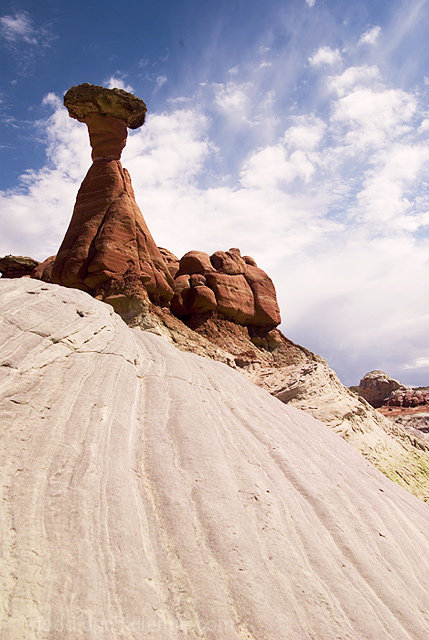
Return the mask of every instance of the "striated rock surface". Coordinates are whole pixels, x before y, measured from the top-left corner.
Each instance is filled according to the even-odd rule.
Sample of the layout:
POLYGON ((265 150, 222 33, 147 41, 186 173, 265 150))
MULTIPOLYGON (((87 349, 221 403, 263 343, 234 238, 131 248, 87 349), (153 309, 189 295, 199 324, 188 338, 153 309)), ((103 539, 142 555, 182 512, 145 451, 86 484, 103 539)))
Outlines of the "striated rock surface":
POLYGON ((284 402, 309 413, 326 424, 356 448, 386 475, 406 488, 425 501, 429 502, 429 442, 422 432, 411 430, 405 424, 392 422, 387 414, 383 416, 361 397, 352 392, 341 383, 336 374, 322 358, 301 364, 275 368, 260 367, 249 373, 249 377, 257 384, 284 402))
POLYGON ((122 166, 119 159, 127 136, 127 126, 136 127, 143 123, 146 107, 142 101, 121 90, 110 90, 85 84, 73 88, 66 94, 64 101, 71 116, 86 123, 88 127, 94 162, 80 187, 71 221, 52 268, 52 282, 66 286, 81 289, 103 299, 120 293, 145 300, 148 294, 154 302, 165 304, 173 298, 173 279, 161 253, 155 243, 136 203, 129 174, 122 166))
POLYGON ((179 270, 179 259, 171 252, 167 249, 160 247, 158 247, 159 250, 167 266, 172 278, 175 278, 179 270))
POLYGON ((398 390, 398 389, 405 390, 407 387, 398 381, 392 378, 382 371, 375 370, 366 374, 361 380, 358 387, 352 388, 370 403, 373 407, 377 408, 383 405, 392 392, 398 390))
MULTIPOLYGON (((237 369, 256 384, 290 405, 303 410, 322 421, 351 444, 390 478, 420 498, 429 502, 429 451, 428 440, 424 433, 416 429, 410 430, 406 424, 393 423, 390 412, 385 417, 363 399, 345 387, 324 359, 287 339, 277 328, 267 331, 263 328, 239 325, 232 321, 214 314, 193 316, 187 326, 164 309, 154 307, 151 313, 141 323, 141 327, 163 336, 180 349, 217 360, 237 369)), ((188 276, 180 276, 185 291, 190 292, 188 276)))
POLYGON ((280 312, 277 303, 275 289, 273 283, 266 273, 255 265, 247 264, 245 272, 245 277, 253 293, 254 297, 255 312, 251 322, 252 325, 259 326, 276 326, 281 323, 280 312))
POLYGON ((3 278, 19 278, 25 276, 30 276, 35 268, 39 265, 39 262, 30 257, 22 256, 6 255, 0 259, 0 273, 3 278))
POLYGON ((0 629, 5 638, 25 640, 59 639, 116 640, 204 638, 208 640, 339 638, 343 640, 422 640, 427 635, 429 603, 429 511, 427 506, 388 480, 337 435, 309 415, 283 404, 224 365, 178 351, 159 336, 127 327, 111 308, 79 291, 26 279, 0 282, 1 335, 0 360, 0 488, 2 497, 0 586, 4 605, 0 609, 0 629))

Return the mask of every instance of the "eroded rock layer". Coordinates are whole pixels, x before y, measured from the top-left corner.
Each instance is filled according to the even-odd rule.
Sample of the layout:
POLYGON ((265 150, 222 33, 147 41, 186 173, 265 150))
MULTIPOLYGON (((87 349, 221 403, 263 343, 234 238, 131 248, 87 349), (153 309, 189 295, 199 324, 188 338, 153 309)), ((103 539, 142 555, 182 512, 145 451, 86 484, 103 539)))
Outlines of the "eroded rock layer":
POLYGON ((205 639, 210 640, 337 638, 344 640, 422 640, 427 634, 429 603, 429 511, 427 506, 388 480, 338 436, 312 417, 285 405, 222 364, 178 351, 159 336, 127 327, 111 308, 81 292, 25 279, 0 281, 1 336, 0 359, 0 469, 2 562, 0 566, 0 628, 4 637, 25 640, 77 640, 205 639))
POLYGON ((79 190, 71 221, 52 268, 51 282, 87 291, 106 300, 111 294, 146 299, 148 294, 155 302, 164 304, 173 297, 173 281, 167 266, 150 233, 136 202, 129 174, 121 165, 120 158, 127 136, 127 126, 136 127, 143 123, 146 110, 144 102, 122 90, 110 90, 86 84, 73 88, 66 94, 64 101, 71 116, 87 124, 94 161, 79 190))
POLYGON ((173 281, 164 260, 155 243, 136 203, 129 175, 118 160, 99 160, 92 165, 80 188, 70 225, 56 258, 52 271, 52 282, 88 291, 94 294, 105 293, 113 286, 127 294, 127 281, 132 281, 139 287, 143 296, 145 290, 157 301, 169 301, 173 295, 172 287, 173 281))
POLYGON ((274 285, 266 273, 257 267, 255 261, 248 256, 242 257, 239 249, 233 248, 228 251, 216 251, 212 256, 200 251, 190 251, 181 258, 175 277, 175 294, 171 307, 173 314, 183 318, 216 310, 225 317, 239 324, 248 326, 272 328, 278 325, 281 321, 274 285))

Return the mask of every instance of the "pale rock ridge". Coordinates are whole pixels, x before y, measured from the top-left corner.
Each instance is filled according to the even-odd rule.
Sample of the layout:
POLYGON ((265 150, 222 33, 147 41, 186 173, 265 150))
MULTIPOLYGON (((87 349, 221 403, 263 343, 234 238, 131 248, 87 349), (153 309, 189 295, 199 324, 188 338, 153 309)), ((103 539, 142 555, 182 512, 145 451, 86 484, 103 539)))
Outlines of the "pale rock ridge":
POLYGON ((423 500, 429 503, 429 441, 425 435, 417 429, 409 429, 406 424, 394 423, 376 410, 363 398, 358 396, 343 385, 336 374, 323 359, 319 358, 304 363, 275 368, 271 367, 250 368, 245 372, 254 383, 268 391, 283 402, 309 413, 326 424, 356 448, 379 469, 390 478, 423 500))
POLYGON ((126 326, 110 307, 79 291, 23 279, 0 281, 1 316, 0 387, 0 485, 3 506, 0 627, 4 638, 31 640, 193 639, 222 640, 265 639, 423 640, 429 626, 429 578, 428 507, 391 482, 324 425, 305 414, 283 404, 224 365, 177 351, 162 338, 126 326))

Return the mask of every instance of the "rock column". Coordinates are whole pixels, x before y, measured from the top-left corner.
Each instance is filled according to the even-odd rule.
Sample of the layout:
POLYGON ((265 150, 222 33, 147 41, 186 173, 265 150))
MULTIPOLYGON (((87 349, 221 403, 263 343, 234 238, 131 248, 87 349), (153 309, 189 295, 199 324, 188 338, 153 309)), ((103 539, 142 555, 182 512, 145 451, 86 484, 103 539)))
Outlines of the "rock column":
POLYGON ((121 153, 126 143, 128 127, 134 129, 144 124, 146 106, 143 101, 129 93, 118 89, 108 89, 88 84, 82 84, 71 89, 65 94, 64 101, 70 116, 86 124, 88 128, 93 162, 79 190, 71 221, 54 263, 52 271, 52 282, 66 286, 81 289, 103 299, 113 295, 126 295, 145 298, 147 293, 153 302, 165 304, 173 297, 173 280, 165 262, 150 233, 136 202, 129 175, 120 162, 121 153))

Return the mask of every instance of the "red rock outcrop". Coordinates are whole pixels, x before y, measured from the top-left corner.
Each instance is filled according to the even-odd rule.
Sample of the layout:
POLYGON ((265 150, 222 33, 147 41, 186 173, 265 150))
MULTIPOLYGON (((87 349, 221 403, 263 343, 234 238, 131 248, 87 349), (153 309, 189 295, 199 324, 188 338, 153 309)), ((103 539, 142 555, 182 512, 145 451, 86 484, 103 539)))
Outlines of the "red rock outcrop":
POLYGON ((353 387, 353 389, 375 408, 381 407, 393 391, 400 390, 406 390, 407 388, 400 382, 392 378, 382 371, 374 370, 375 371, 368 372, 361 380, 358 387, 353 387))
POLYGON ((147 291, 152 301, 166 304, 173 296, 173 278, 161 253, 155 243, 136 203, 129 174, 121 165, 120 158, 127 136, 127 127, 136 128, 144 122, 146 107, 143 101, 128 93, 118 89, 111 90, 84 83, 69 90, 63 99, 70 115, 88 126, 93 162, 79 190, 71 222, 57 255, 52 270, 52 282, 84 290, 104 299, 114 290, 116 295, 131 288, 135 296, 145 299, 147 291))
POLYGON ((158 247, 159 250, 165 262, 172 277, 175 278, 179 270, 179 259, 171 252, 167 249, 162 247, 158 247))
POLYGON ((394 407, 420 407, 426 405, 429 407, 429 387, 417 389, 411 388, 400 389, 393 392, 390 395, 384 403, 385 406, 394 407))
POLYGON ((194 274, 203 274, 214 271, 214 267, 212 265, 208 254, 200 251, 193 250, 188 252, 180 259, 178 275, 187 274, 191 275, 194 274))
POLYGON ((274 285, 266 273, 257 267, 253 258, 241 256, 239 249, 235 248, 226 251, 217 251, 211 255, 198 251, 190 251, 181 258, 175 280, 175 294, 170 308, 174 314, 180 317, 202 314, 215 310, 223 316, 237 323, 251 327, 271 328, 277 326, 281 321, 274 285))
POLYGON ((250 287, 253 293, 255 309, 254 315, 250 323, 256 326, 276 326, 281 322, 280 313, 277 303, 275 289, 272 281, 264 271, 255 265, 250 264, 246 264, 246 268, 244 276, 250 287))
POLYGON ((55 255, 49 257, 42 262, 37 265, 33 270, 31 274, 31 277, 47 282, 52 282, 52 270, 56 257, 55 255))
POLYGON ((217 304, 217 308, 224 316, 241 324, 249 324, 254 315, 254 300, 251 288, 247 283, 245 278, 242 274, 232 275, 217 272, 207 274, 206 277, 208 285, 215 293, 217 304))

